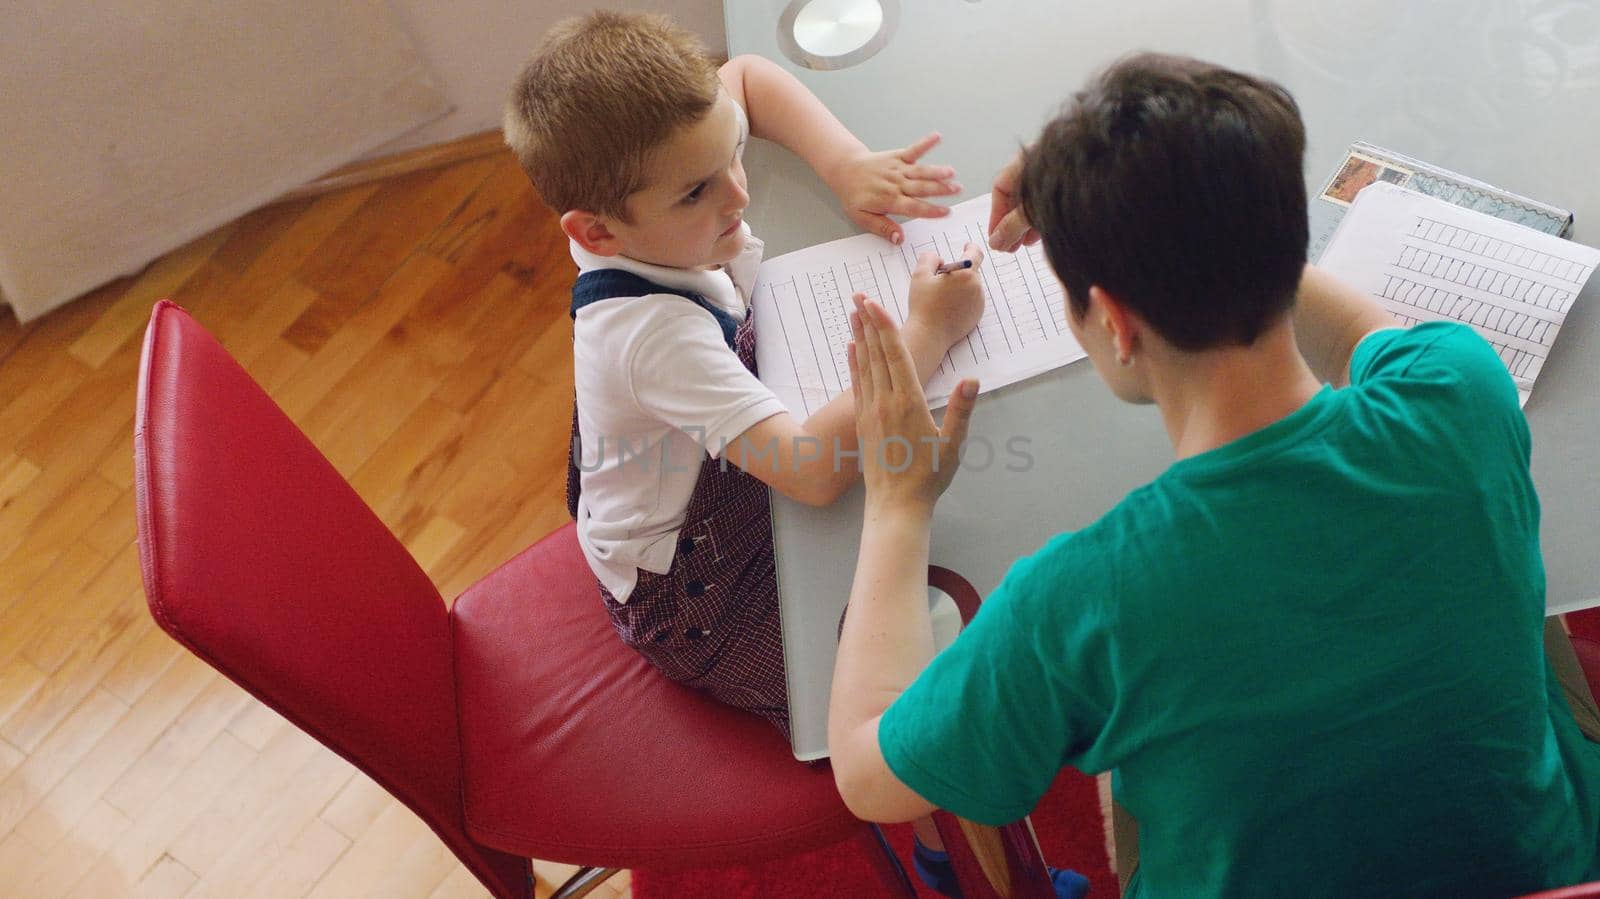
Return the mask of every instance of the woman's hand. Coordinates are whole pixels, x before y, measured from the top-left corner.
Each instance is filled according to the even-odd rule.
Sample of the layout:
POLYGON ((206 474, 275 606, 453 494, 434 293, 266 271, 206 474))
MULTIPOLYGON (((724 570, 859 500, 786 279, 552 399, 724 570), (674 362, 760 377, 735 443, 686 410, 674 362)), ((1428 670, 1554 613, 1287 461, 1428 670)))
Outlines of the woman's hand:
POLYGON ((1023 246, 1038 243, 1040 236, 1027 220, 1023 211, 1018 197, 1023 158, 1020 153, 996 174, 992 187, 991 210, 988 227, 990 248, 1004 252, 1015 252, 1023 246))
POLYGON ((963 380, 951 394, 942 429, 932 418, 909 351, 892 317, 880 305, 855 294, 856 311, 850 316, 853 335, 849 356, 862 472, 866 487, 868 513, 896 510, 931 515, 934 504, 952 481, 959 462, 958 452, 965 438, 979 387, 975 379, 963 380))
POLYGON ((829 186, 840 199, 847 214, 859 227, 884 237, 897 244, 903 240, 903 230, 888 216, 892 214, 913 217, 940 217, 948 214, 948 208, 927 202, 923 198, 956 195, 964 188, 955 180, 955 170, 948 166, 922 164, 917 161, 940 141, 940 134, 931 133, 907 147, 881 152, 862 150, 847 156, 825 176, 829 186))

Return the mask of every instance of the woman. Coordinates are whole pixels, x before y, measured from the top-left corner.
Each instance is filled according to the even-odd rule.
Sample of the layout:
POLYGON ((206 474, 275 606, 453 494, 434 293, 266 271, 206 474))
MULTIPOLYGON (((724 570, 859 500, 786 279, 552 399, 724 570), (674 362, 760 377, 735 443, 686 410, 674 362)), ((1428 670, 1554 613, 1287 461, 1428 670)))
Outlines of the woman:
POLYGON ((1492 349, 1465 326, 1438 322, 1403 329, 1372 301, 1305 264, 1304 132, 1294 100, 1278 85, 1191 59, 1142 54, 1119 62, 1093 81, 996 182, 992 244, 1007 250, 1036 235, 1066 289, 1070 327, 1116 396, 1157 406, 1177 456, 1172 466, 1084 530, 1060 535, 1014 566, 965 633, 930 665, 924 577, 932 509, 953 476, 977 386, 959 385, 940 428, 934 424, 892 319, 858 297, 852 360, 867 500, 859 562, 839 650, 829 718, 834 775, 850 808, 869 821, 905 820, 937 807, 988 824, 1025 815, 1064 764, 1114 775, 1117 803, 1139 821, 1137 867, 1119 820, 1119 868, 1130 896, 1509 895, 1600 876, 1600 754, 1580 731, 1542 648, 1547 634, 1556 670, 1577 671, 1563 635, 1546 631, 1537 502, 1528 469, 1529 437, 1512 381, 1492 349))

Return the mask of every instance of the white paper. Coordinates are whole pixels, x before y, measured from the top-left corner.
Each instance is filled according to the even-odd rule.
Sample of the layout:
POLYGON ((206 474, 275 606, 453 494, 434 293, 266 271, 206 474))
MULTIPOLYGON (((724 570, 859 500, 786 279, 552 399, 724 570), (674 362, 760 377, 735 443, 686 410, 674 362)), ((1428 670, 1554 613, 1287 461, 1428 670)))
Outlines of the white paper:
POLYGON ((1384 183, 1375 183, 1363 189, 1340 224, 1318 265, 1370 294, 1408 326, 1426 320, 1456 320, 1470 325, 1494 346, 1516 382, 1524 405, 1565 317, 1600 260, 1600 251, 1472 210, 1384 183))
POLYGON ((848 318, 854 293, 861 292, 880 303, 903 324, 907 315, 907 290, 918 253, 931 250, 947 261, 959 259, 968 241, 987 249, 980 271, 987 306, 978 326, 953 346, 925 388, 932 408, 941 407, 959 380, 976 376, 984 393, 1085 357, 1065 322, 1064 292, 1038 245, 1011 255, 987 250, 988 194, 957 204, 944 218, 915 220, 904 223, 905 240, 899 247, 878 236, 863 233, 763 261, 752 296, 757 318, 757 363, 761 378, 799 419, 808 417, 835 395, 850 388, 847 347, 851 335, 848 318))

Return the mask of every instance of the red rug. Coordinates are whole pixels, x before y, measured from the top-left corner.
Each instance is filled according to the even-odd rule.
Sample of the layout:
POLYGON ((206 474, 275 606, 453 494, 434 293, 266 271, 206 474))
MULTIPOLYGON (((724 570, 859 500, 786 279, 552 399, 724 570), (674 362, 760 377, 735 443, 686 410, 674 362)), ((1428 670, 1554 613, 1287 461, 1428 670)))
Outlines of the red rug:
MULTIPOLYGON (((821 897, 840 899, 886 895, 858 843, 853 841, 757 866, 668 873, 634 870, 631 889, 636 899, 755 899, 821 897)), ((1120 894, 1106 854, 1105 833, 1096 780, 1071 769, 1064 769, 1031 816, 1047 864, 1076 870, 1091 879, 1091 899, 1114 899, 1120 894)), ((939 894, 924 887, 911 870, 911 825, 888 825, 883 829, 922 898, 940 899, 939 894)))
POLYGON ((1592 608, 1566 614, 1565 618, 1571 635, 1585 637, 1592 640, 1600 641, 1600 608, 1592 608))

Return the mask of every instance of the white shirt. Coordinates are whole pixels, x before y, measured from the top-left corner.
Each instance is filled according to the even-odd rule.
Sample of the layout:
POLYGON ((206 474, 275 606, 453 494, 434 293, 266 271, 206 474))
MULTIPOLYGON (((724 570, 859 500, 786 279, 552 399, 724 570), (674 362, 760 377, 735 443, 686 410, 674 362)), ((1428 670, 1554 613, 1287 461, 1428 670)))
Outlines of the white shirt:
MULTIPOLYGON (((582 308, 574 321, 575 384, 582 446, 577 527, 579 542, 595 574, 619 602, 625 602, 637 580, 637 568, 663 574, 671 568, 680 528, 706 451, 715 456, 747 429, 787 407, 741 363, 712 314, 685 297, 667 294, 605 299, 582 308)), ((609 268, 630 272, 658 284, 699 294, 740 322, 744 319, 764 247, 742 224, 746 244, 738 257, 716 271, 669 268, 618 256, 598 257, 572 242, 570 251, 581 272, 609 268)))

